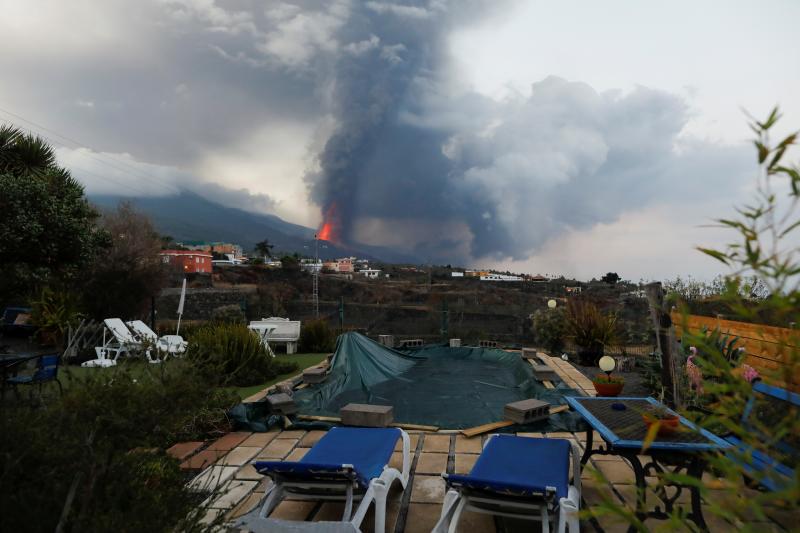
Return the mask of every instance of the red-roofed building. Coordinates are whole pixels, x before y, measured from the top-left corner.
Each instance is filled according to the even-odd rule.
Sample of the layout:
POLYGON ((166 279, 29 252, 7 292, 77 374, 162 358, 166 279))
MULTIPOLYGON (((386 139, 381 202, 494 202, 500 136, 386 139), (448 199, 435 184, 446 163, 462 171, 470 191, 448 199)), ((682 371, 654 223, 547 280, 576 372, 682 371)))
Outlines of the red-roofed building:
POLYGON ((212 273, 212 254, 207 252, 191 250, 162 250, 159 254, 163 263, 171 265, 177 269, 186 273, 212 273))

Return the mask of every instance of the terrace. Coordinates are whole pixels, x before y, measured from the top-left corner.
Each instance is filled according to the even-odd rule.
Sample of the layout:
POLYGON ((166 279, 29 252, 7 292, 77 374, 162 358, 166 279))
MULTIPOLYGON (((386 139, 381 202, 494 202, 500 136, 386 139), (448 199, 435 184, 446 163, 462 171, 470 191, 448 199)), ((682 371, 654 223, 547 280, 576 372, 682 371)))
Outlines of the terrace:
MULTIPOLYGON (((270 479, 257 473, 251 463, 256 460, 299 461, 325 434, 324 430, 289 429, 273 429, 264 433, 234 432, 212 443, 186 443, 174 446, 169 453, 181 460, 184 468, 199 471, 191 485, 214 491, 204 520, 208 523, 233 520, 255 509, 272 483, 270 479)), ((386 531, 401 533, 429 532, 439 519, 446 490, 441 473, 466 474, 474 466, 489 433, 469 438, 457 430, 424 431, 410 429, 412 467, 408 487, 404 492, 397 483, 388 498, 386 531)), ((580 523, 584 531, 612 532, 628 530, 628 523, 617 516, 596 512, 607 498, 633 513, 637 495, 634 472, 627 461, 619 456, 593 455, 582 472, 582 508, 590 512, 580 523)), ((748 521, 725 520, 712 511, 722 501, 730 504, 731 492, 726 490, 726 481, 705 473, 703 479, 706 485, 718 489, 709 491, 702 503, 707 526, 712 532, 747 528, 765 531, 792 531, 797 514, 786 509, 770 508, 767 516, 752 516, 748 521)), ((343 503, 289 500, 281 502, 271 516, 286 520, 314 522, 341 519, 343 503)), ((487 532, 528 530, 530 524, 467 511, 461 518, 458 531, 487 532)), ((588 397, 595 396, 591 381, 567 361, 539 353, 540 361, 549 365, 563 382, 588 397)), ((567 439, 577 444, 582 453, 587 448, 587 435, 585 431, 517 432, 517 436, 567 439)), ((403 459, 399 442, 391 458, 390 466, 400 468, 403 459)), ((372 508, 362 525, 363 531, 373 531, 372 508)), ((650 498, 655 498, 656 480, 648 478, 650 498)), ((688 491, 678 496, 677 504, 689 505, 688 491)), ((738 495, 742 501, 757 494, 754 488, 738 495)), ((655 527, 661 523, 650 519, 647 527, 655 527)), ((268 391, 263 391, 249 400, 256 401, 268 391)), ((601 436, 595 433, 593 440, 596 448, 601 436)))

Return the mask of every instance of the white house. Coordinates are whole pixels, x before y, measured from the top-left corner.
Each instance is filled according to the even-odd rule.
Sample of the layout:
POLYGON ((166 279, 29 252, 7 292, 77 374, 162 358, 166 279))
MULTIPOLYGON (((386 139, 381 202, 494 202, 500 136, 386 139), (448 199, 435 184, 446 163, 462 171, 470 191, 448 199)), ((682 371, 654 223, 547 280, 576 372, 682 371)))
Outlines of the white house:
POLYGON ((379 269, 363 269, 358 271, 359 274, 361 274, 367 278, 371 279, 375 279, 379 277, 381 270, 379 269))
POLYGON ((451 272, 451 277, 456 278, 456 277, 461 278, 465 277, 464 276, 464 272, 458 272, 455 271, 451 272))
POLYGON ((509 282, 522 281, 522 278, 519 276, 507 275, 491 273, 489 274, 480 276, 480 281, 498 281, 509 282))

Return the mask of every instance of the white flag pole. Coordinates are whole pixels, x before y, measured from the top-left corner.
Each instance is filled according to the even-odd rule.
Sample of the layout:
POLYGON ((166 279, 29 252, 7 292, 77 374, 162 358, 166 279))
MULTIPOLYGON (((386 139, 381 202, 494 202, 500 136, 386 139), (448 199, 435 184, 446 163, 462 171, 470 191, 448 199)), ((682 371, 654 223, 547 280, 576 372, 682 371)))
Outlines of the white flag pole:
POLYGON ((183 279, 181 294, 178 308, 177 312, 178 316, 178 320, 176 332, 176 336, 179 335, 179 332, 182 315, 184 311, 184 307, 186 291, 186 278, 183 279))

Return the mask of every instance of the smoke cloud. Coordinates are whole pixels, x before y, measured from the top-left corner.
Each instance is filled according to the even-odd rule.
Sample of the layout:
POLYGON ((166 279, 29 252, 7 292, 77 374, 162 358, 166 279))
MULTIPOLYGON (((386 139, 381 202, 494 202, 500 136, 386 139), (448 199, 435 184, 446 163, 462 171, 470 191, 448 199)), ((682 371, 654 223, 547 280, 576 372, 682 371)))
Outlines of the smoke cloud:
POLYGON ((370 2, 352 10, 336 35, 343 45, 333 59, 325 82, 336 127, 318 157, 318 167, 307 175, 313 200, 322 208, 340 241, 391 244, 427 260, 525 259, 555 235, 614 221, 620 214, 692 193, 689 176, 732 183, 741 183, 747 164, 741 151, 683 138, 679 135, 691 116, 686 102, 679 96, 641 86, 625 94, 618 91, 599 93, 584 83, 550 77, 532 84, 530 92, 498 102, 459 86, 454 80, 447 48, 447 35, 464 9, 438 2, 394 4, 370 2))

